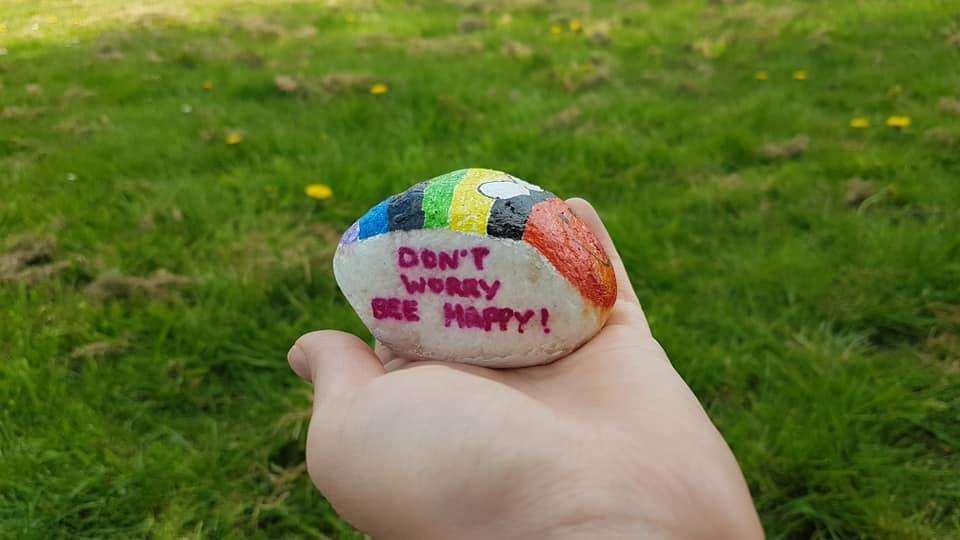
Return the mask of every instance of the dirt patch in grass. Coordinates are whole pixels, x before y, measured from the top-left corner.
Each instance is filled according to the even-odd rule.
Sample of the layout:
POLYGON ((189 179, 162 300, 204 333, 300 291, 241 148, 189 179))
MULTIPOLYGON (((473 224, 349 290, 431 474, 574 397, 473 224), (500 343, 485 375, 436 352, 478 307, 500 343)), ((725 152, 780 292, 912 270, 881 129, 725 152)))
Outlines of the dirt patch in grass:
POLYGON ((562 110, 546 119, 543 125, 544 130, 550 131, 562 129, 568 129, 574 127, 580 123, 583 115, 581 110, 578 106, 574 105, 562 110))
POLYGON ((96 96, 96 92, 93 91, 78 85, 72 84, 66 88, 63 94, 63 98, 68 101, 84 99, 96 96))
POLYGON ((489 25, 484 18, 476 16, 466 16, 459 19, 457 27, 459 32, 464 33, 471 33, 487 29, 489 25))
POLYGON ((740 175, 733 173, 714 177, 711 179, 713 184, 724 190, 739 190, 748 187, 749 185, 740 175))
POLYGON ((612 78, 613 70, 613 64, 602 56, 593 56, 588 63, 576 64, 573 65, 562 73, 560 78, 564 88, 571 93, 576 93, 585 90, 596 88, 609 82, 612 78))
POLYGON ((271 487, 269 495, 258 497, 254 505, 250 519, 251 523, 257 523, 262 513, 272 511, 282 506, 297 486, 301 479, 307 475, 306 464, 302 462, 287 468, 277 467, 278 471, 266 469, 262 471, 268 480, 271 487))
POLYGON ((11 241, 6 250, 0 253, 0 284, 9 283, 22 283, 28 285, 34 285, 50 280, 72 266, 77 260, 55 260, 54 255, 56 243, 52 238, 44 238, 32 236, 22 236, 11 241))
POLYGON ((341 94, 355 92, 366 92, 374 84, 383 80, 369 73, 343 72, 338 72, 329 74, 323 77, 320 82, 320 86, 326 91, 333 94, 341 94))
POLYGON ((127 276, 115 270, 104 272, 86 287, 87 294, 94 298, 103 300, 139 297, 162 298, 169 296, 173 292, 195 284, 197 280, 193 278, 173 274, 164 269, 159 269, 149 277, 127 276))
POLYGON ((246 50, 235 54, 232 59, 239 64, 249 69, 260 69, 264 64, 264 58, 260 55, 252 51, 246 50))
POLYGON ((960 100, 948 97, 942 97, 938 102, 938 109, 943 112, 957 116, 960 116, 960 100))
POLYGON ((75 360, 83 360, 96 358, 100 358, 117 354, 124 351, 128 347, 128 343, 124 340, 105 340, 103 341, 97 341, 85 344, 77 347, 72 350, 69 357, 75 360))
MULTIPOLYGON (((854 209, 859 213, 865 212, 877 205, 894 206, 904 207, 904 201, 902 196, 895 185, 880 186, 875 182, 862 179, 858 177, 854 177, 847 182, 844 202, 848 208, 854 209)), ((907 209, 906 214, 917 218, 923 218, 931 213, 935 214, 939 211, 934 207, 928 208, 914 206, 907 209)))
POLYGON ((848 180, 846 187, 845 204, 849 207, 854 208, 858 207, 877 192, 877 188, 874 182, 868 181, 858 177, 848 180))
POLYGON ((947 303, 938 302, 927 306, 937 322, 936 327, 923 342, 922 349, 934 357, 937 361, 937 365, 950 374, 960 374, 960 336, 958 332, 960 328, 960 306, 947 303))
POLYGON ((13 106, 4 106, 0 112, 0 118, 9 119, 32 119, 43 115, 47 111, 47 107, 35 107, 13 106))
POLYGON ((946 39, 947 43, 956 47, 960 48, 960 30, 949 32, 946 33, 946 39))
POLYGON ((501 47, 501 52, 506 56, 514 58, 529 58, 533 53, 533 49, 529 46, 518 41, 508 41, 501 47))
POLYGON ((356 41, 356 47, 360 50, 376 49, 380 48, 398 50, 402 50, 412 55, 464 55, 477 53, 484 50, 484 44, 479 38, 466 35, 450 35, 434 37, 422 37, 402 38, 397 36, 380 34, 366 36, 356 41))
POLYGON ((943 302, 937 302, 929 305, 928 307, 939 322, 946 326, 954 328, 960 329, 960 305, 951 304, 943 302))
POLYGON ((791 139, 777 142, 769 142, 763 145, 759 152, 762 157, 769 160, 782 160, 795 158, 806 154, 809 149, 810 143, 809 136, 801 134, 791 139))
POLYGON ((943 127, 936 127, 930 129, 925 132, 925 138, 930 141, 950 148, 960 142, 960 134, 943 127))
POLYGON ((697 53, 704 58, 710 60, 718 58, 724 54, 728 47, 731 39, 729 33, 714 38, 702 37, 695 40, 690 44, 690 49, 697 53))
POLYGON ((408 53, 419 55, 432 54, 445 55, 461 55, 477 53, 482 51, 484 47, 482 42, 474 38, 468 38, 461 36, 447 36, 436 38, 418 38, 412 39, 407 42, 405 47, 408 53))
POLYGON ((115 44, 107 44, 102 46, 97 54, 98 59, 105 61, 118 61, 126 58, 126 54, 115 44))
POLYGON ((99 118, 95 119, 73 117, 64 119, 53 126, 54 131, 71 135, 77 137, 85 138, 111 125, 110 118, 102 114, 99 118))
POLYGON ((605 46, 613 42, 610 34, 614 25, 609 21, 594 21, 585 28, 584 32, 590 42, 594 45, 605 46))
POLYGON ((283 26, 267 20, 262 17, 254 15, 249 16, 235 17, 222 17, 221 22, 248 34, 252 37, 259 40, 271 40, 279 38, 286 31, 283 26))
POLYGON ((324 223, 285 226, 281 223, 275 223, 273 227, 259 230, 245 231, 240 242, 228 247, 224 256, 231 261, 230 266, 244 276, 255 278, 267 275, 275 271, 297 269, 302 270, 304 280, 310 281, 316 272, 328 272, 331 267, 332 259, 341 234, 333 227, 324 223))
POLYGON ((279 91, 290 94, 297 93, 301 88, 301 84, 297 77, 286 75, 276 75, 273 82, 279 91))
POLYGON ((751 28, 751 32, 764 40, 773 40, 778 39, 785 28, 802 12, 802 8, 789 4, 785 5, 773 6, 757 2, 745 2, 737 5, 728 12, 727 18, 731 21, 747 25, 751 28))

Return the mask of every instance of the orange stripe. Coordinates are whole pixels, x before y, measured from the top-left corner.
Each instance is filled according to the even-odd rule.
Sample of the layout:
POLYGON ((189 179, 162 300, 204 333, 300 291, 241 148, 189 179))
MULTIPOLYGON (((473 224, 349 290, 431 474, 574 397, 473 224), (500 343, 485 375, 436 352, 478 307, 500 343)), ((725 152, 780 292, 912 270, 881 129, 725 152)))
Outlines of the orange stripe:
POLYGON ((551 199, 539 203, 534 206, 527 221, 523 239, 538 249, 557 269, 565 278, 578 288, 582 295, 600 307, 607 309, 612 307, 616 299, 617 285, 613 267, 598 240, 588 228, 561 199, 551 199))

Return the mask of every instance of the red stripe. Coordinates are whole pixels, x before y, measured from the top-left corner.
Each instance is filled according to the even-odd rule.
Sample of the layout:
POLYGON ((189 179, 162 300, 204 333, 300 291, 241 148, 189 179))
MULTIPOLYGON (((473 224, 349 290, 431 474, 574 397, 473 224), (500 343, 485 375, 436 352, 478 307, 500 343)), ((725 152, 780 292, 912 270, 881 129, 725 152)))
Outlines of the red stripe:
POLYGON ((601 308, 610 309, 616 300, 617 286, 612 266, 599 241, 589 229, 561 199, 551 199, 536 204, 532 209, 526 224, 523 239, 535 247, 556 267, 558 271, 580 291, 582 295, 601 308))

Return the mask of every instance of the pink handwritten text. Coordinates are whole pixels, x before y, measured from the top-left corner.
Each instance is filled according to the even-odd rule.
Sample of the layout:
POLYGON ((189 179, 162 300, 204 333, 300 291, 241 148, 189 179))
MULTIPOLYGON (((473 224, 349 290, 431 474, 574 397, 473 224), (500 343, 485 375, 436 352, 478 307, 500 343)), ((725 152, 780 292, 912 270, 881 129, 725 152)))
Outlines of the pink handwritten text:
POLYGON ((422 277, 414 279, 408 278, 405 274, 401 274, 401 280, 409 294, 423 294, 428 292, 436 294, 444 294, 466 298, 484 298, 489 301, 495 297, 501 286, 500 280, 494 280, 491 284, 482 278, 458 278, 450 275, 444 279, 435 277, 426 278, 422 277))
MULTIPOLYGON (((501 279, 436 275, 441 271, 464 269, 485 270, 485 260, 490 254, 490 248, 479 247, 438 250, 403 246, 398 248, 396 261, 398 268, 405 270, 400 273, 400 278, 407 295, 443 295, 471 300, 493 301, 502 287, 501 279), (427 276, 416 276, 417 269, 425 269, 427 276)), ((538 321, 543 333, 551 333, 548 324, 550 314, 548 308, 530 309, 520 309, 494 306, 480 307, 454 302, 444 302, 443 307, 444 328, 477 329, 487 332, 496 331, 515 331, 521 334, 538 321)), ((378 320, 393 320, 404 323, 416 323, 421 321, 418 300, 396 297, 377 297, 372 299, 371 306, 374 318, 378 320)))
POLYGON ((467 249, 455 249, 444 251, 435 251, 428 248, 416 249, 408 247, 400 247, 397 252, 397 265, 401 268, 410 268, 421 266, 426 269, 453 270, 458 269, 461 263, 461 258, 467 259, 469 255, 476 270, 484 270, 484 258, 488 256, 490 252, 489 248, 480 246, 467 249))
POLYGON ((416 322, 420 320, 418 312, 418 302, 414 300, 395 298, 385 298, 377 297, 372 299, 371 305, 374 317, 379 320, 386 319, 394 319, 399 321, 416 322))
MULTIPOLYGON (((518 322, 515 329, 519 333, 524 333, 526 324, 535 316, 535 311, 531 309, 523 310, 517 310, 507 307, 502 308, 493 306, 480 309, 473 306, 463 306, 462 304, 445 302, 443 307, 444 311, 444 327, 450 327, 454 322, 460 329, 481 329, 487 332, 497 329, 501 331, 508 331, 514 321, 518 322)), ((550 329, 545 325, 550 312, 545 308, 541 308, 541 325, 545 333, 549 333, 550 329)))

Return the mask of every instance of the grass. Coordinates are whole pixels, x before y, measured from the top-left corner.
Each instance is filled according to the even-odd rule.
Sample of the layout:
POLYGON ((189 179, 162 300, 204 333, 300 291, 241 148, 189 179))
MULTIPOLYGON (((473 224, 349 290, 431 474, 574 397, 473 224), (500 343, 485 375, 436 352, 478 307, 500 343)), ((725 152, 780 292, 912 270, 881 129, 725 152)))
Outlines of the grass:
POLYGON ((565 196, 585 196, 600 209, 626 260, 654 331, 736 452, 770 538, 943 538, 960 536, 960 295, 960 10, 949 1, 773 2, 448 2, 168 2, 157 8, 110 0, 79 3, 47 0, 0 6, 0 237, 0 536, 13 538, 148 537, 361 537, 338 519, 304 474, 302 449, 309 410, 307 388, 288 371, 283 355, 294 338, 310 329, 332 327, 368 335, 336 289, 329 261, 339 232, 370 205, 416 181, 468 165, 504 169, 565 196), (331 185, 334 199, 315 202, 303 193, 311 182, 331 185), (912 119, 905 129, 884 125, 893 114, 912 119), (848 127, 853 117, 868 118, 868 129, 848 127), (388 85, 381 96, 368 92, 375 82, 388 85))

